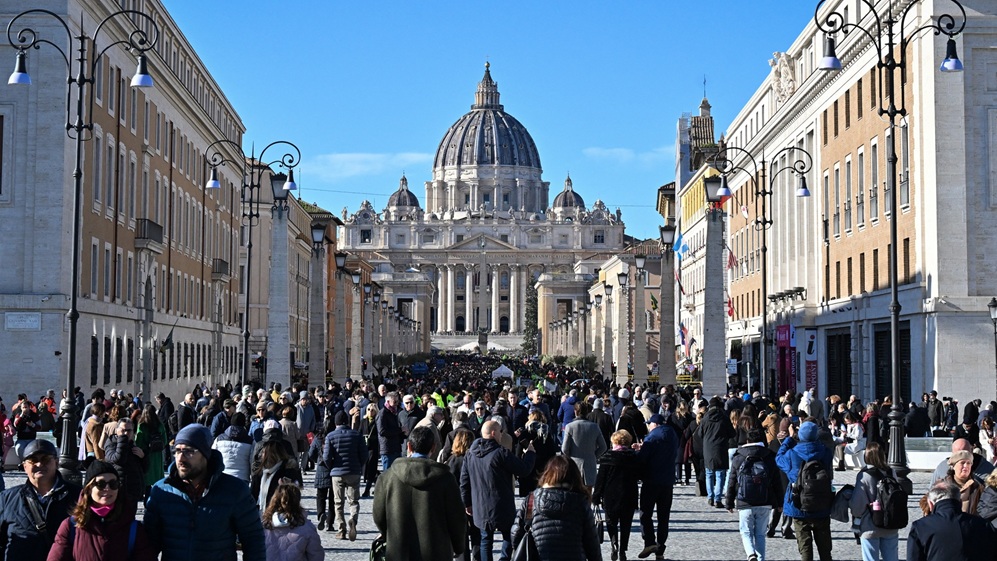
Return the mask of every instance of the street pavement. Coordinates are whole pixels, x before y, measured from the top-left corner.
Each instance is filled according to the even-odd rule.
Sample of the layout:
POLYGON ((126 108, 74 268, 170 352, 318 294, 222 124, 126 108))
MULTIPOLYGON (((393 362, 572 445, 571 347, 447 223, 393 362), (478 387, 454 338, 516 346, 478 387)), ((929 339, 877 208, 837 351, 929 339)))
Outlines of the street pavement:
MULTIPOLYGON (((675 491, 666 559, 707 561, 712 560, 745 560, 738 530, 737 514, 709 507, 704 497, 696 497, 694 486, 676 486, 675 491)), ((328 561, 355 561, 366 560, 369 546, 378 533, 371 516, 373 499, 362 499, 357 540, 353 542, 335 539, 334 534, 327 531, 320 532, 328 561)), ((861 560, 861 551, 847 524, 832 521, 833 556, 836 561, 861 560)), ((778 537, 767 540, 766 559, 774 561, 800 560, 795 540, 786 540, 778 537)), ((922 517, 916 502, 928 489, 930 472, 913 472, 910 477, 915 486, 909 503, 911 521, 922 517)), ((305 505, 314 523, 315 493, 312 484, 313 472, 305 473, 305 505)), ((630 559, 635 559, 642 546, 637 512, 628 552, 630 559)), ((835 484, 839 486, 848 483, 854 484, 856 470, 835 473, 835 484)), ((23 472, 9 471, 3 475, 7 487, 25 482, 23 472)), ((906 529, 901 534, 899 558, 906 559, 906 529)), ((608 561, 610 551, 608 539, 603 546, 603 558, 608 561)))

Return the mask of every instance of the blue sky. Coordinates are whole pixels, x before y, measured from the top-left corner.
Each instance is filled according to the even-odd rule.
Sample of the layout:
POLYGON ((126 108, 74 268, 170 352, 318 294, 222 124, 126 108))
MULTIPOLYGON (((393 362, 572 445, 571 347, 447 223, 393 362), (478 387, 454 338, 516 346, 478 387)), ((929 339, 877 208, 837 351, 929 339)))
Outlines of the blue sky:
POLYGON ((656 238, 660 218, 654 210, 656 187, 673 180, 676 120, 685 112, 696 112, 704 93, 704 76, 719 135, 767 75, 773 51, 785 51, 813 16, 816 0, 611 1, 333 1, 239 2, 164 0, 168 10, 245 122, 247 146, 285 139, 300 146, 304 160, 297 174, 302 198, 338 214, 344 206, 354 211, 365 198, 381 210, 404 172, 414 192, 424 201, 423 183, 431 178, 432 157, 447 128, 469 109, 487 59, 507 111, 525 125, 536 142, 552 198, 570 172, 574 188, 590 206, 597 198, 622 211, 629 235, 656 238))

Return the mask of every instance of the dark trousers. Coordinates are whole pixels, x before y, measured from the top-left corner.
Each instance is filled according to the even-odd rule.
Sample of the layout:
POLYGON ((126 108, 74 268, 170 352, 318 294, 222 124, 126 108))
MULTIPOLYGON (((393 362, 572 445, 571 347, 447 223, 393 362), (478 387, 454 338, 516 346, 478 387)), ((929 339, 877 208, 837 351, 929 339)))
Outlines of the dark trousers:
POLYGON ((805 519, 793 518, 793 525, 802 561, 814 561, 814 545, 816 545, 820 561, 831 561, 831 553, 832 543, 830 525, 830 517, 819 519, 805 519))
POLYGON ((782 508, 780 507, 773 510, 773 514, 769 524, 768 533, 773 535, 779 528, 783 536, 787 535, 792 529, 792 519, 784 514, 782 508))
POLYGON ((643 482, 639 503, 641 514, 640 519, 642 536, 645 546, 655 544, 660 547, 665 545, 668 537, 670 514, 673 498, 673 486, 643 482), (657 531, 655 534, 654 521, 655 508, 657 509, 658 525, 657 531))
POLYGON ((326 505, 329 498, 331 489, 328 486, 323 488, 316 488, 316 513, 318 517, 320 517, 325 514, 327 509, 326 505))
POLYGON ((606 528, 611 541, 618 544, 619 551, 625 554, 628 547, 634 515, 634 509, 627 509, 616 512, 605 511, 606 528))

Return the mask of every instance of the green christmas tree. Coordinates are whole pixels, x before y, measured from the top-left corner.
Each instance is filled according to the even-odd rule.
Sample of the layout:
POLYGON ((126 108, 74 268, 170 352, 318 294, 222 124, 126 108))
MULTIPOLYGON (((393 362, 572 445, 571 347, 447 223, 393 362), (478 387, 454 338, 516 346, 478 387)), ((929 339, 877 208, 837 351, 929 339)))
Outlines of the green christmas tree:
POLYGON ((522 349, 525 354, 532 356, 537 354, 537 341, 538 331, 537 327, 538 315, 538 300, 536 288, 533 283, 528 282, 526 291, 525 312, 524 339, 522 349))

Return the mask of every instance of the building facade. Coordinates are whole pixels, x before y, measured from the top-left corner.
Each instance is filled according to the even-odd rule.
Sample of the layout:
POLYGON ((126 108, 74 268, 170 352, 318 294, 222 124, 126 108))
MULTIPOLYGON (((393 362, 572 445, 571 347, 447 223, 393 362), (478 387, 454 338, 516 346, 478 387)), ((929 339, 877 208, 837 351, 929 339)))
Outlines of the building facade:
MULTIPOLYGON (((526 128, 505 111, 487 65, 471 109, 448 129, 436 152, 431 180, 425 183, 425 209, 403 175, 399 187, 380 213, 366 200, 353 214, 344 209, 340 247, 363 258, 374 267, 373 279, 402 307, 432 335, 433 345, 449 349, 476 342, 479 331, 489 332, 508 347, 520 345, 525 319, 526 286, 544 274, 573 275, 579 263, 589 263, 591 269, 624 246, 624 227, 620 211, 611 212, 600 200, 588 208, 569 177, 551 203, 548 182, 543 180, 539 152, 526 128)), ((586 286, 581 284, 573 295, 584 304, 586 286)), ((427 335, 423 349, 428 350, 430 341, 427 335)))
MULTIPOLYGON (((894 129, 878 114, 884 85, 874 46, 864 33, 839 34, 838 51, 844 69, 828 74, 815 68, 824 50, 823 35, 812 21, 785 52, 775 53, 770 74, 726 131, 726 141, 757 156, 770 155, 763 174, 740 173, 730 177, 735 196, 727 205, 730 226, 727 242, 738 260, 728 287, 738 313, 727 327, 728 344, 756 368, 760 365, 761 313, 768 307, 768 375, 777 393, 817 387, 819 395, 857 395, 865 401, 891 394, 889 255, 891 220, 897 220, 897 273, 900 313, 901 399, 919 401, 922 393, 933 389, 961 400, 994 398, 993 331, 986 304, 997 291, 997 276, 986 250, 997 246, 993 225, 997 212, 997 156, 992 148, 997 142, 997 87, 992 76, 997 57, 992 48, 997 34, 997 9, 991 1, 966 0, 967 28, 955 39, 965 67, 964 73, 939 73, 938 66, 945 53, 945 37, 922 32, 909 42, 907 71, 895 84, 909 112, 894 129), (793 173, 777 173, 794 160, 771 158, 792 145, 811 153, 814 166, 806 174, 812 197, 796 199, 793 173), (771 187, 768 210, 771 227, 763 233, 752 225, 758 216, 755 181, 771 187), (888 208, 887 153, 894 139, 898 158, 897 209, 888 208), (763 247, 767 249, 767 294, 761 291, 763 247)), ((949 2, 921 1, 912 7, 903 30, 908 34, 956 8, 949 2)), ((866 3, 843 0, 827 3, 821 13, 836 11, 865 28, 875 23, 866 3)), ((913 2, 875 2, 878 17, 885 19, 890 8, 896 17, 913 2)))
MULTIPOLYGON (((138 89, 128 86, 137 61, 121 46, 112 47, 93 61, 92 104, 83 105, 94 126, 83 145, 81 255, 73 256, 74 165, 76 144, 66 133, 66 64, 61 54, 47 44, 26 54, 33 85, 0 87, 0 125, 2 129, 0 215, 6 234, 0 252, 0 303, 5 325, 0 335, 0 379, 5 387, 36 397, 47 389, 65 387, 69 339, 67 314, 73 282, 80 292, 75 384, 83 388, 102 387, 175 394, 195 380, 224 381, 238 377, 240 340, 237 279, 231 268, 237 257, 240 216, 237 169, 222 169, 220 190, 205 190, 207 166, 203 154, 209 143, 225 138, 240 146, 244 128, 239 116, 159 1, 144 1, 141 8, 158 25, 159 40, 146 56, 155 87, 138 89), (79 278, 72 279, 72 258, 81 258, 79 278), (163 345, 169 334, 172 346, 163 345)), ((99 21, 122 8, 116 1, 68 1, 47 6, 67 21, 73 34, 93 31, 99 21)), ((74 47, 60 22, 44 14, 19 20, 72 55, 74 47)), ((101 29, 98 47, 124 39, 138 27, 150 32, 148 23, 134 16, 116 17, 101 29)), ((20 3, 6 3, 0 19, 10 21, 20 3)), ((16 53, 6 43, 0 47, 0 59, 12 61, 16 53)), ((88 42, 88 58, 96 51, 88 42)))

